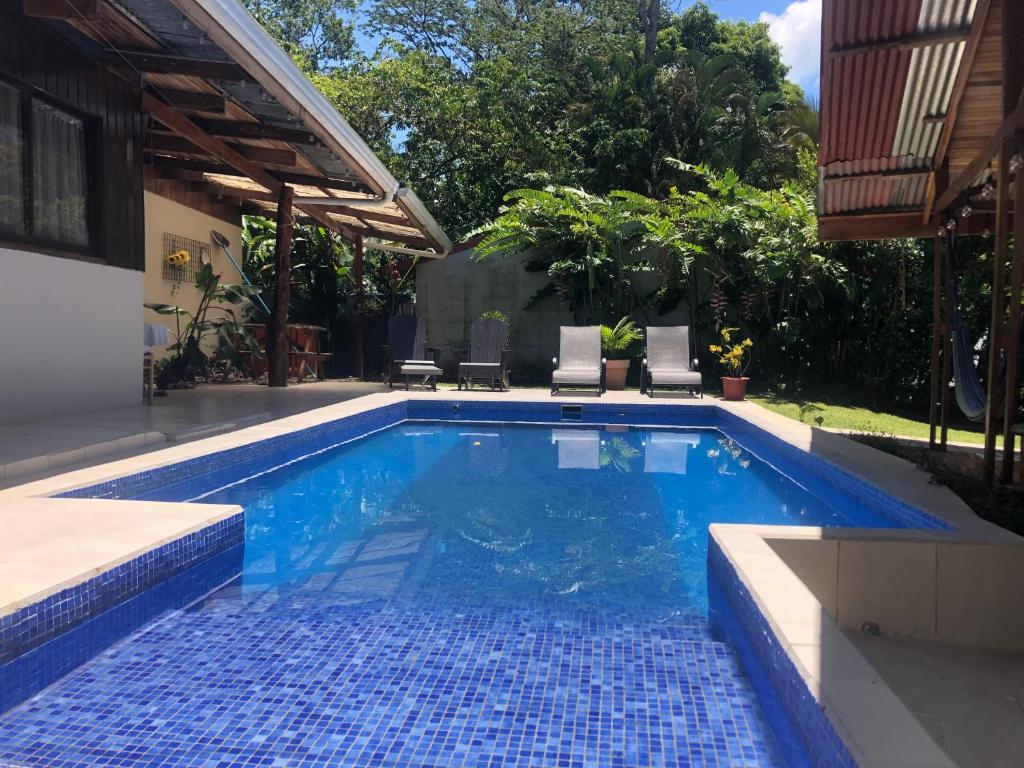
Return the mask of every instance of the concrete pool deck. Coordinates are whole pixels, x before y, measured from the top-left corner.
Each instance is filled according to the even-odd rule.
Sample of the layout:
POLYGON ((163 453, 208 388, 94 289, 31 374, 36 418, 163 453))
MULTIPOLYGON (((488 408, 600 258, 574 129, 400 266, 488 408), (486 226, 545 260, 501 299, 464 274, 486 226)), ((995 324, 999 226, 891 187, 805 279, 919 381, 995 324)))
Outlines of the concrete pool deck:
MULTIPOLYGON (((282 435, 402 400, 493 401, 587 403, 643 405, 676 403, 693 407, 720 407, 796 447, 843 468, 892 495, 953 525, 956 531, 888 530, 883 533, 845 529, 831 532, 830 537, 929 542, 973 542, 989 544, 1020 544, 1021 538, 978 518, 948 489, 932 484, 928 475, 907 462, 839 435, 804 425, 750 403, 726 403, 708 398, 660 396, 653 400, 634 392, 608 393, 598 400, 592 396, 564 393, 553 399, 546 390, 517 390, 509 393, 441 391, 434 392, 393 390, 366 395, 220 434, 155 450, 142 446, 140 454, 45 477, 0 491, 3 530, 14 532, 4 543, 29 575, 0 600, 0 605, 24 604, 105 569, 112 562, 158 544, 191 526, 200 526, 212 516, 237 513, 237 507, 219 509, 206 505, 44 498, 61 492, 282 435), (152 509, 165 520, 140 522, 140 503, 152 509), (67 555, 76 540, 91 542, 72 558, 67 555)), ((772 577, 778 568, 745 570, 753 587, 776 595, 765 603, 774 619, 796 610, 790 588, 795 569, 774 555, 791 577, 772 577)), ((878 730, 888 728, 895 719, 862 718, 855 741, 874 744, 870 759, 878 764, 910 764, 904 743, 878 738, 878 730)), ((838 686, 851 695, 837 706, 849 712, 869 713, 873 704, 851 688, 838 686)), ((779 532, 777 539, 806 538, 811 529, 793 528, 779 532)), ((916 720, 894 694, 889 697, 906 724, 916 720)), ((848 642, 852 653, 881 681, 880 677, 848 642)), ((738 535, 751 526, 726 526, 738 535)), ((819 654, 818 662, 802 662, 826 670, 819 654)), ((941 750, 929 764, 942 765, 941 750)), ((906 732, 929 739, 908 725, 906 732)), ((737 556, 742 559, 746 550, 740 545, 737 556)), ((827 635, 818 622, 819 637, 827 635)))

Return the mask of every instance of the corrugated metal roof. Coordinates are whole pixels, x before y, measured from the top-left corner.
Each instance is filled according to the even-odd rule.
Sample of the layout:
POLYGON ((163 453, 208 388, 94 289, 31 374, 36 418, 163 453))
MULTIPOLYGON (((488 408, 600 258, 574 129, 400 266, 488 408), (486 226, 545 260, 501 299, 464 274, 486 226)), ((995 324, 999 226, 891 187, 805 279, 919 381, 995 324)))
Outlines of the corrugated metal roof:
POLYGON ((858 212, 922 210, 927 194, 927 175, 869 176, 870 172, 897 169, 930 169, 943 128, 937 117, 947 113, 966 44, 962 41, 944 41, 909 49, 899 46, 869 48, 869 44, 904 39, 917 35, 967 29, 972 22, 977 0, 825 0, 823 29, 822 142, 820 153, 819 214, 828 215, 858 212), (831 51, 861 45, 867 47, 835 56, 831 51), (857 178, 835 179, 853 174, 857 178))

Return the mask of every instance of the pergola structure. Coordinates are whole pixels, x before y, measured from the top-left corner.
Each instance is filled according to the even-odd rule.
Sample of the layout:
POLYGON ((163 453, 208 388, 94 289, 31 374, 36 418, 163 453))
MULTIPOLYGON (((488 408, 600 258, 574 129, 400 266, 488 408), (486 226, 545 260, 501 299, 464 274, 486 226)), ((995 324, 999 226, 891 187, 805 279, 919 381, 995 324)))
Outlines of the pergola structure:
POLYGON ((452 243, 413 192, 399 184, 372 151, 237 0, 21 0, 24 15, 47 21, 69 44, 100 58, 141 88, 141 108, 146 120, 143 151, 147 178, 176 180, 193 194, 232 203, 245 212, 277 215, 276 288, 267 335, 270 385, 285 386, 287 374, 286 326, 293 222, 298 218, 321 224, 354 245, 353 270, 357 305, 363 301, 363 250, 369 248, 431 258, 445 257, 452 243))
POLYGON ((943 255, 944 234, 954 227, 957 235, 991 235, 993 248, 992 307, 987 378, 987 403, 999 403, 998 385, 1000 366, 1006 366, 1006 395, 1001 407, 986 408, 984 474, 990 483, 995 481, 997 436, 1003 437, 1002 481, 1013 480, 1013 428, 1018 405, 1022 281, 1024 277, 1024 216, 1014 217, 1014 201, 1024 199, 1024 173, 1018 172, 1024 134, 1024 3, 1019 0, 823 0, 821 83, 821 141, 819 151, 819 235, 826 240, 934 237, 934 287, 930 446, 942 449, 946 447, 952 360, 953 280, 948 256, 943 255))

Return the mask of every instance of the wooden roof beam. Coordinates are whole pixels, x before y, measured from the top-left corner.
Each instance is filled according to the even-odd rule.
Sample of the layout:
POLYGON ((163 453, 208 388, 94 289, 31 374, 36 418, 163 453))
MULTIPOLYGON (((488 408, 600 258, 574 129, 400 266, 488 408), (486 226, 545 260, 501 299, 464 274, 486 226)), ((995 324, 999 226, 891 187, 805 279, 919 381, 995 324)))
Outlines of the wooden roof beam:
POLYGON ((251 79, 243 69, 233 62, 226 61, 190 58, 151 51, 140 51, 108 49, 105 54, 106 63, 114 66, 126 64, 132 68, 147 74, 172 74, 239 82, 251 79))
POLYGON ((968 82, 989 11, 991 0, 977 0, 968 38, 951 95, 946 117, 933 160, 932 165, 933 170, 938 170, 943 165, 956 122, 962 97, 968 82))
POLYGON ((824 182, 848 180, 850 179, 881 178, 917 177, 929 175, 931 169, 911 168, 895 168, 872 171, 868 171, 853 173, 833 175, 826 173, 823 177, 824 182))
POLYGON ((101 6, 101 0, 22 0, 22 11, 25 16, 36 18, 82 21, 100 21, 102 17, 101 6))
MULTIPOLYGON (((296 152, 292 150, 262 147, 226 142, 226 144, 244 157, 255 162, 286 166, 295 166, 297 159, 296 152)), ((150 133, 146 139, 145 147, 151 151, 185 155, 198 154, 210 154, 187 139, 174 135, 150 133)))
POLYGON ((818 220, 819 237, 824 241, 839 240, 861 240, 934 236, 935 232, 933 227, 923 222, 920 211, 912 211, 903 213, 862 215, 854 214, 821 216, 818 220))
POLYGON ((282 128, 255 122, 249 122, 203 118, 196 117, 193 121, 211 135, 230 138, 245 138, 282 141, 295 144, 312 145, 322 144, 313 133, 303 129, 282 128))
MULTIPOLYGON (((149 155, 146 161, 165 169, 186 172, 194 172, 233 176, 247 176, 228 165, 201 159, 149 155)), ((336 190, 368 193, 368 188, 363 184, 349 180, 323 178, 315 176, 274 170, 269 172, 273 177, 282 182, 295 185, 310 186, 325 190, 336 190)))
MULTIPOLYGON (((279 192, 284 183, 273 176, 266 170, 244 156, 223 141, 206 133, 182 113, 169 106, 164 104, 150 94, 142 93, 142 108, 154 118, 222 162, 230 166, 272 192, 279 192)), ((357 234, 348 227, 310 206, 296 206, 297 208, 350 240, 357 234)))
POLYGON ((1003 122, 998 131, 994 133, 966 167, 951 180, 948 186, 935 201, 933 210, 940 214, 953 205, 961 194, 972 186, 974 181, 984 169, 988 167, 1004 141, 1014 133, 1024 127, 1024 93, 1017 106, 1003 122))
POLYGON ((969 39, 971 32, 971 28, 958 28, 915 34, 894 38, 840 46, 833 46, 829 53, 833 59, 857 54, 890 50, 907 50, 934 45, 964 41, 969 39))
POLYGON ((203 93, 162 88, 153 88, 155 93, 173 106, 180 110, 197 111, 222 114, 226 112, 227 99, 220 94, 203 93))

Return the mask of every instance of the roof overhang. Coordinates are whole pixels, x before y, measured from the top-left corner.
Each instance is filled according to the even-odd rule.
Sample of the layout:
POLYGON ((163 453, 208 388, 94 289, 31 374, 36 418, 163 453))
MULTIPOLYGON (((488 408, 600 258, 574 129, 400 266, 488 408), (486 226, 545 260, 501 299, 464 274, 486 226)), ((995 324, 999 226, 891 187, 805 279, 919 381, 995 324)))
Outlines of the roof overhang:
POLYGON ((414 249, 426 256, 442 257, 451 249, 451 242, 414 192, 399 183, 372 150, 237 0, 70 0, 65 7, 26 0, 25 14, 45 18, 74 44, 142 84, 143 107, 153 117, 144 148, 147 165, 163 176, 182 179, 201 191, 237 200, 251 211, 273 210, 281 185, 294 186, 296 196, 317 204, 297 206, 305 215, 351 239, 363 237, 414 249))
POLYGON ((975 213, 971 222, 960 222, 961 233, 983 232, 990 189, 985 186, 996 177, 991 141, 1004 128, 1002 46, 999 0, 823 0, 818 205, 820 237, 829 240, 935 236, 942 221, 969 205, 975 213))

